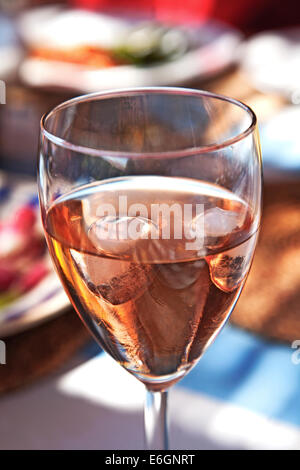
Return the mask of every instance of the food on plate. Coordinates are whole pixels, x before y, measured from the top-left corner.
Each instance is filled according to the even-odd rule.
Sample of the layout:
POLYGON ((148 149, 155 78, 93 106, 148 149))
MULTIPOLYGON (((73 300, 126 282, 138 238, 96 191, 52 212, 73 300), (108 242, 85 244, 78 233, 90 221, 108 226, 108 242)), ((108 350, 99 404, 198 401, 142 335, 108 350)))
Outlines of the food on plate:
POLYGON ((39 224, 36 212, 36 208, 31 204, 27 204, 16 209, 8 219, 0 222, 0 308, 13 301, 36 286, 49 273, 51 269, 44 239, 39 224))
POLYGON ((81 46, 81 47, 62 49, 53 49, 44 47, 33 49, 30 53, 30 57, 39 58, 37 59, 71 63, 79 65, 82 65, 93 68, 103 68, 118 65, 120 62, 109 53, 101 49, 87 46, 81 46))
POLYGON ((114 55, 128 62, 136 64, 143 64, 152 63, 174 59, 180 57, 188 50, 189 44, 187 36, 183 30, 173 27, 167 27, 157 23, 142 23, 129 31, 122 44, 118 48, 114 50, 114 55))
POLYGON ((62 9, 58 11, 52 8, 42 8, 22 18, 19 25, 21 35, 28 49, 29 57, 50 61, 71 63, 95 69, 111 67, 116 65, 131 64, 140 65, 154 63, 178 58, 186 52, 190 46, 187 34, 182 28, 170 27, 154 22, 130 22, 119 18, 81 10, 74 10, 62 9))

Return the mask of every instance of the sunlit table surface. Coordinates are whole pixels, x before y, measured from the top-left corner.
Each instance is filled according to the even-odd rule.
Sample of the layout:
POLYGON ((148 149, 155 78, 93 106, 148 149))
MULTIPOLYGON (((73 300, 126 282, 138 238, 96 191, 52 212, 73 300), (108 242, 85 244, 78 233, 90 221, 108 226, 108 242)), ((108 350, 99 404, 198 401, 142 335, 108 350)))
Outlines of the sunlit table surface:
MULTIPOLYGON (((170 444, 172 449, 300 449, 300 443, 300 367, 298 353, 288 345, 273 343, 229 325, 223 331, 195 368, 178 384, 171 389, 169 400, 170 422, 170 444)), ((104 353, 99 352, 95 345, 90 345, 65 365, 64 370, 25 389, 3 396, 0 400, 0 449, 143 449, 143 413, 144 387, 104 353)))

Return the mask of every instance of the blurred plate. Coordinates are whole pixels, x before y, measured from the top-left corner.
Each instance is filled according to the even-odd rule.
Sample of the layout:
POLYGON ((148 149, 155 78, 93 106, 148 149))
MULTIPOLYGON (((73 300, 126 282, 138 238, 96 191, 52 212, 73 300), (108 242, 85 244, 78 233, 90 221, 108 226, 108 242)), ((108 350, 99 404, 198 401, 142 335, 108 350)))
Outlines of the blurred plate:
POLYGON ((0 310, 0 338, 2 338, 16 334, 36 326, 61 314, 71 305, 55 273, 47 277, 28 293, 22 296, 5 308, 0 310))
POLYGON ((15 74, 22 58, 22 53, 17 37, 14 26, 10 19, 5 16, 0 14, 0 80, 7 80, 13 77, 15 74))
MULTIPOLYGON (((0 80, 7 80, 13 78, 17 71, 17 69, 21 61, 22 55, 19 48, 11 46, 1 47, 0 45, 0 80)), ((1 24, 0 27, 1 29, 1 24)))
POLYGON ((240 59, 242 67, 250 79, 257 88, 263 92, 275 92, 284 96, 295 104, 300 104, 300 27, 280 30, 257 34, 241 47, 240 59))
MULTIPOLYGON (((51 271, 34 287, 11 302, 0 308, 0 338, 15 334, 35 326, 60 314, 66 310, 70 303, 65 293, 55 272, 51 271)), ((4 221, 8 214, 28 201, 33 201, 38 212, 37 199, 37 192, 36 183, 29 179, 12 176, 1 172, 0 175, 0 211, 1 219, 4 221)))
POLYGON ((290 105, 285 107, 270 119, 261 125, 260 132, 261 137, 265 179, 274 179, 278 180, 291 179, 299 179, 300 173, 300 147, 299 132, 300 110, 299 106, 294 106, 290 105))
MULTIPOLYGON (((86 93, 115 88, 126 87, 177 85, 196 79, 202 79, 210 77, 224 70, 236 60, 236 52, 242 38, 241 34, 237 31, 220 23, 211 21, 202 24, 198 27, 186 29, 187 34, 192 38, 194 47, 175 60, 145 66, 121 65, 92 70, 73 64, 30 57, 24 60, 20 69, 20 75, 24 83, 30 86, 50 88, 61 88, 86 93)), ((20 31, 26 45, 42 44, 46 37, 45 31, 52 37, 49 29, 41 32, 41 27, 47 24, 47 10, 29 12, 20 21, 20 31)), ((106 26, 103 15, 98 15, 99 25, 97 32, 97 40, 102 43, 107 40, 104 32, 99 35, 100 25, 106 26)), ((119 24, 130 24, 124 20, 107 17, 112 29, 117 29, 119 24)), ((59 9, 47 8, 50 19, 59 14, 59 9)), ((70 39, 67 34, 61 34, 61 24, 59 30, 63 42, 70 46, 70 39)), ((68 18, 67 25, 76 24, 74 20, 78 21, 78 11, 74 11, 75 19, 68 18)), ((95 29, 96 21, 89 12, 87 19, 95 29)), ((87 25, 79 31, 82 38, 82 29, 88 34, 87 25)), ((87 12, 81 12, 82 16, 87 17, 87 12)), ((55 47, 58 41, 51 40, 55 47)), ((74 38, 75 46, 79 42, 74 38)), ((110 42, 114 41, 110 36, 110 42)), ((98 14, 93 14, 95 18, 98 14)))

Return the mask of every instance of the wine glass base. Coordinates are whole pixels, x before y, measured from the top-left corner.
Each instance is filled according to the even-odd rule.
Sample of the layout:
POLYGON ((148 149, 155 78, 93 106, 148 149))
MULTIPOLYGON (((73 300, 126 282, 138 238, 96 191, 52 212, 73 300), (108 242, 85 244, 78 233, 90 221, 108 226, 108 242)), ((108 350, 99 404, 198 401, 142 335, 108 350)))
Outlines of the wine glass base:
POLYGON ((144 384, 148 391, 154 392, 158 392, 165 391, 184 377, 190 369, 190 365, 189 367, 176 372, 176 373, 163 376, 153 377, 146 376, 143 374, 139 374, 134 371, 133 375, 144 384))

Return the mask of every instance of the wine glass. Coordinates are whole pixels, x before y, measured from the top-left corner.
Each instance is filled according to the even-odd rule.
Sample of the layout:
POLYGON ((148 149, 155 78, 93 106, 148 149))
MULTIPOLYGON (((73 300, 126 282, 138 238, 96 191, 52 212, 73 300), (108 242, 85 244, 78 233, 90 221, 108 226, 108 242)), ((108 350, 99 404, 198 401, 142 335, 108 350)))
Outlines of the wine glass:
POLYGON ((119 90, 82 96, 63 103, 42 118, 38 180, 42 219, 49 250, 60 279, 77 313, 101 347, 129 372, 146 385, 147 393, 145 407, 145 434, 147 449, 166 449, 168 445, 166 418, 167 390, 184 376, 197 362, 223 326, 238 299, 250 268, 260 223, 262 178, 260 149, 256 118, 252 110, 238 101, 219 95, 190 89, 161 87, 119 90))

